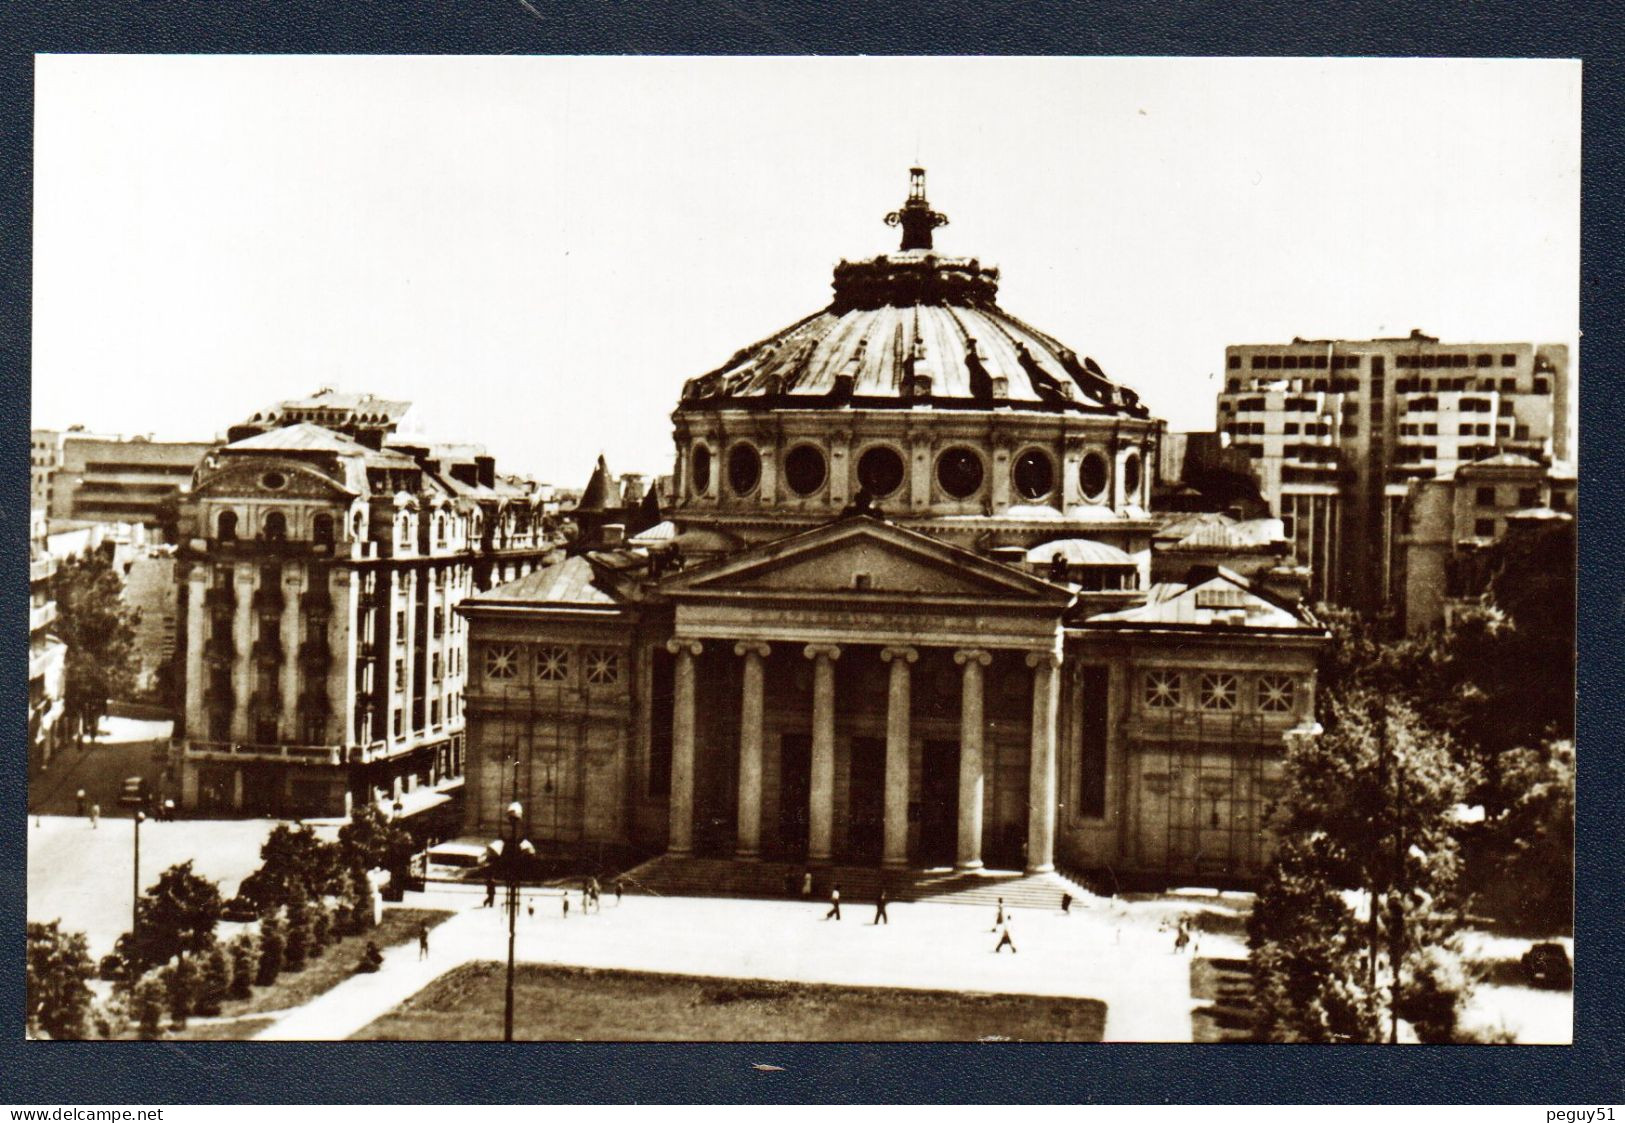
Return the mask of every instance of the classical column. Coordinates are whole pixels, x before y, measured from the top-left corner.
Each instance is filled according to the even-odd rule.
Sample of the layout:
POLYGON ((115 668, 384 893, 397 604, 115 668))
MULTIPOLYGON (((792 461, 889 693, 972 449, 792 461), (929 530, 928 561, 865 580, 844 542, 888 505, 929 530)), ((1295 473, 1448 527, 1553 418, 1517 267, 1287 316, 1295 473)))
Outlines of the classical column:
MULTIPOLYGON (((185 709, 187 735, 190 740, 212 740, 214 735, 205 718, 204 693, 208 685, 204 671, 204 650, 209 609, 206 602, 209 574, 207 567, 199 564, 192 569, 188 579, 187 622, 187 643, 185 669, 185 709)), ((186 805, 189 809, 195 805, 195 801, 186 805)))
POLYGON ((985 650, 963 649, 955 652, 954 660, 963 667, 958 814, 958 839, 956 869, 972 870, 982 868, 981 850, 983 823, 983 749, 984 729, 983 706, 983 671, 991 663, 991 655, 985 650))
POLYGON ((1054 870, 1054 842, 1056 818, 1056 749, 1059 700, 1059 656, 1051 651, 1029 653, 1025 662, 1034 669, 1029 788, 1029 803, 1026 871, 1031 874, 1054 870))
POLYGON ((803 654, 814 662, 813 710, 810 774, 809 841, 808 859, 813 862, 826 862, 831 859, 834 804, 834 663, 840 654, 839 646, 828 644, 809 644, 803 654))
POLYGON ((918 658, 918 652, 913 647, 885 647, 880 658, 890 664, 890 674, 886 734, 883 829, 883 866, 896 868, 907 865, 907 820, 911 719, 911 666, 918 658))
POLYGON ((673 639, 667 642, 667 649, 675 655, 672 753, 670 777, 668 852, 675 856, 688 856, 692 851, 693 806, 695 751, 695 675, 694 660, 703 650, 702 643, 693 640, 673 639))
POLYGON ((741 642, 734 645, 734 652, 744 658, 741 707, 739 774, 736 857, 743 859, 757 859, 760 851, 763 730, 763 661, 770 653, 770 645, 760 642, 741 642))

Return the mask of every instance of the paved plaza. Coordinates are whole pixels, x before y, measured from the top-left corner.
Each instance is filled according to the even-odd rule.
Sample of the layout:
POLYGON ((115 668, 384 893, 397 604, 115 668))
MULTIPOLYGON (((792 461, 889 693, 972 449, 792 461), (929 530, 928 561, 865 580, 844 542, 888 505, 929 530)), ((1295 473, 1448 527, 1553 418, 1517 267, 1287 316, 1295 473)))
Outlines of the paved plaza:
MULTIPOLYGON (((873 905, 847 904, 841 921, 823 920, 823 903, 629 896, 619 907, 609 898, 600 914, 580 916, 580 893, 572 893, 570 919, 563 919, 557 890, 534 893, 535 917, 521 909, 516 957, 529 962, 718 977, 785 979, 799 982, 1095 998, 1107 1004, 1106 1041, 1190 1041, 1189 956, 1173 953, 1171 935, 1158 930, 1162 910, 1094 902, 1064 917, 1057 911, 1017 911, 1011 929, 1019 954, 996 953, 992 911, 961 905, 919 903, 890 905, 890 925, 873 926, 873 905)), ((430 956, 420 962, 415 944, 391 949, 380 973, 355 976, 304 1007, 291 1011, 258 1035, 263 1039, 337 1039, 351 1036, 447 971, 469 961, 506 958, 505 912, 479 908, 480 892, 441 891, 408 895, 408 904, 464 910, 434 931, 430 956)), ((1238 955, 1240 946, 1217 937, 1204 937, 1203 954, 1238 955)), ((492 1036, 500 1033, 500 1010, 493 1011, 492 1036)))

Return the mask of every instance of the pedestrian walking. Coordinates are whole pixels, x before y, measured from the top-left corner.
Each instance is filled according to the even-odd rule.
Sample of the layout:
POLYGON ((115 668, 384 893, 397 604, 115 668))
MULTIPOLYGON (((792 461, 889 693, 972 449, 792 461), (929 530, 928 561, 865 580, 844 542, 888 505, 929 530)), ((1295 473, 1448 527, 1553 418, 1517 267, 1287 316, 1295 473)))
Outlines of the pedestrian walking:
POLYGON ((76 815, 83 816, 87 814, 87 802, 86 793, 83 788, 76 790, 76 815))
POLYGON ((485 897, 481 908, 490 908, 495 906, 496 886, 494 878, 488 874, 485 884, 485 897))
POLYGON ((1006 912, 1002 896, 997 899, 997 913, 994 926, 990 928, 990 932, 998 931, 1000 927, 1004 925, 1006 921, 1006 912))
POLYGON ((428 957, 429 951, 429 930, 426 924, 420 924, 419 933, 419 957, 420 961, 428 957))
POLYGON ((534 920, 535 910, 534 898, 527 898, 527 917, 534 920))
POLYGON ((875 916, 872 923, 878 925, 884 922, 889 926, 889 917, 887 913, 888 898, 883 886, 877 895, 875 916))
POLYGON ((96 830, 100 814, 99 804, 92 803, 89 815, 91 828, 96 830))
POLYGON ((830 897, 831 906, 829 910, 825 915, 824 920, 832 919, 841 920, 840 905, 840 894, 839 885, 832 886, 830 897))
POLYGON ((806 870, 803 874, 801 885, 801 896, 805 899, 810 899, 813 891, 813 877, 810 870, 806 870))
POLYGON ((617 906, 621 905, 623 893, 623 879, 617 878, 614 883, 613 887, 617 906))
POLYGON ((1177 932, 1174 943, 1174 950, 1176 954, 1182 954, 1190 941, 1190 936, 1186 926, 1185 922, 1182 918, 1177 925, 1177 932))
POLYGON ((162 815, 163 821, 170 822, 174 821, 175 804, 172 798, 167 798, 163 801, 162 808, 162 815))
POLYGON ((1073 899, 1069 892, 1063 892, 1061 898, 1061 910, 1063 914, 1069 916, 1073 899))
POLYGON ((1000 927, 1002 929, 1000 939, 995 948, 995 954, 1001 951, 1004 947, 1008 946, 1014 955, 1018 952, 1012 938, 1009 925, 1009 917, 1006 915, 1001 918, 1000 927))
POLYGON ((569 894, 567 890, 561 893, 562 909, 562 918, 568 920, 570 907, 569 900, 569 894))

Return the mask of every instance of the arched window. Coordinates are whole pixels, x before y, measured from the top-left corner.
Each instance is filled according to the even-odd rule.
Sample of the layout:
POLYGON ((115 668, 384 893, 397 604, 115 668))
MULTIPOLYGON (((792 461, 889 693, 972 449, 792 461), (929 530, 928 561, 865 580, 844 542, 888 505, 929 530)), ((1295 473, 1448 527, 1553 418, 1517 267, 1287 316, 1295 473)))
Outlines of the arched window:
POLYGON ((312 536, 314 541, 319 544, 331 544, 334 540, 334 522, 331 516, 327 514, 319 514, 314 517, 312 528, 312 536))
POLYGON ((286 517, 282 512, 272 512, 265 517, 264 524, 264 538, 268 541, 282 541, 286 539, 287 532, 286 517))
POLYGON ((217 528, 217 536, 220 541, 235 541, 237 536, 237 529, 238 515, 233 511, 228 510, 221 513, 218 519, 217 528))

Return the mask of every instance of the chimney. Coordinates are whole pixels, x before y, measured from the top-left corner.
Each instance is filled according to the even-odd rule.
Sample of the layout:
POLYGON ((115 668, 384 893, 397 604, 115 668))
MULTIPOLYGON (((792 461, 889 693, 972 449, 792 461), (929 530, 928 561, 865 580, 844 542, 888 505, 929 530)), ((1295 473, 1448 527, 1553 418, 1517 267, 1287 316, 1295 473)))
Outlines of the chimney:
POLYGON ((489 456, 475 456, 475 463, 477 470, 477 483, 487 487, 493 487, 495 482, 494 465, 494 458, 489 456))
POLYGON ((623 545, 625 540, 625 525, 620 523, 606 523, 601 530, 601 545, 608 547, 617 547, 623 545))

